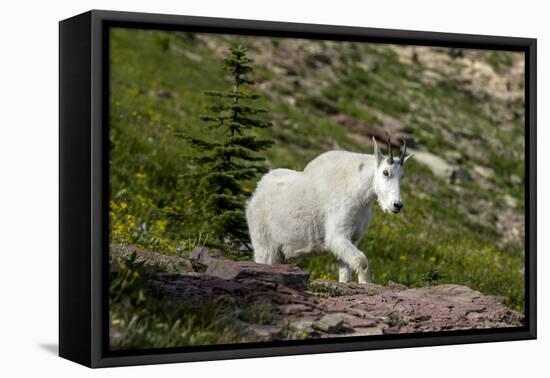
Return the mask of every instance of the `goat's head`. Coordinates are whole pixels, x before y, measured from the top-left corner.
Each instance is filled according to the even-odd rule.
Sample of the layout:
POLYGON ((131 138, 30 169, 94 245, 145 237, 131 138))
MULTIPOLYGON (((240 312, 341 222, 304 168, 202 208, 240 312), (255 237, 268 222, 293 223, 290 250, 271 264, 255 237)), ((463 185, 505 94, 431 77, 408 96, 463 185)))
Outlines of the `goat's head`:
POLYGON ((415 154, 406 155, 406 143, 403 138, 402 150, 399 159, 394 160, 392 153, 390 136, 386 132, 386 141, 388 148, 388 155, 384 156, 378 146, 375 138, 373 136, 374 148, 374 153, 376 160, 376 167, 373 180, 373 187, 378 199, 378 203, 385 212, 391 212, 395 214, 399 213, 403 207, 403 202, 400 193, 400 184, 403 177, 404 163, 415 154))

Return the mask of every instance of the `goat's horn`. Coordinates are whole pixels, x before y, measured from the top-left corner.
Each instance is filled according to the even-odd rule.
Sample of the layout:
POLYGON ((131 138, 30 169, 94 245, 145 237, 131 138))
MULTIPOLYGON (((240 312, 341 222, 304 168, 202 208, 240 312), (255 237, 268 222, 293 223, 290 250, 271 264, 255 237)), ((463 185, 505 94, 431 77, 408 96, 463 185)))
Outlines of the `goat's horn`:
POLYGON ((406 146, 406 141, 403 137, 402 139, 403 144, 402 147, 402 152, 399 160, 399 164, 403 165, 404 164, 404 160, 406 155, 407 145, 406 146))
POLYGON ((393 162, 393 156, 391 146, 391 141, 389 133, 386 130, 385 132, 386 142, 388 150, 388 160, 390 163, 391 165, 393 162))

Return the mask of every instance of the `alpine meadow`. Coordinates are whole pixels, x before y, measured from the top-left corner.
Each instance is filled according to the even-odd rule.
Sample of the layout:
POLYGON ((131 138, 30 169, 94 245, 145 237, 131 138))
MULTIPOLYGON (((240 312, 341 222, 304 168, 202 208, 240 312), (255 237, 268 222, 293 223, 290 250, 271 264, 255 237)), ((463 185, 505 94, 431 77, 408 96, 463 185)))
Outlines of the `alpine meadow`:
MULTIPOLYGON (((449 284, 469 288, 506 306, 508 319, 521 323, 525 298, 525 234, 524 55, 514 52, 266 37, 113 28, 110 32, 109 172, 110 272, 109 304, 111 349, 126 349, 216 344, 322 337, 332 333, 318 318, 279 321, 279 314, 297 316, 298 307, 279 309, 279 303, 267 295, 249 306, 239 299, 198 298, 189 294, 198 277, 211 272, 204 250, 214 251, 228 264, 252 264, 252 250, 244 210, 263 174, 280 167, 300 171, 323 152, 335 150, 374 154, 373 136, 386 154, 385 131, 393 138, 389 144, 398 158, 403 138, 414 157, 408 160, 400 188, 405 208, 398 214, 389 214, 374 203, 368 231, 356 247, 367 255, 373 287, 429 290, 449 284), (187 289, 171 291, 174 276, 186 272, 187 289)), ((297 267, 284 268, 307 273, 306 291, 326 300, 348 295, 347 286, 338 285, 339 261, 329 253, 294 260, 297 267)), ((413 333, 414 318, 392 312, 385 317, 384 326, 359 325, 348 320, 350 327, 337 330, 342 334, 355 327, 387 333, 386 327, 413 333)), ((484 328, 504 323, 504 314, 485 319, 484 328)), ((204 285, 218 285, 208 277, 204 285)), ((481 321, 469 314, 469 321, 481 321)))

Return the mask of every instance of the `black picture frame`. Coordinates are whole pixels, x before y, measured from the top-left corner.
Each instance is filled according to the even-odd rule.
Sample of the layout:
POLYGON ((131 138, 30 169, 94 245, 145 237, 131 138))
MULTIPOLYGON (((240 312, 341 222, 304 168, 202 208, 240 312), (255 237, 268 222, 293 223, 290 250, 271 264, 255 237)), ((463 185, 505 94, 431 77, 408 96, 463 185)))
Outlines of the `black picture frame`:
POLYGON ((536 297, 536 39, 477 35, 304 24, 92 10, 59 23, 59 70, 60 184, 59 265, 59 356, 90 367, 101 367, 288 355, 503 341, 535 339, 537 334, 536 297), (434 46, 520 51, 525 53, 525 146, 526 177, 525 309, 525 326, 514 328, 328 339, 313 341, 292 341, 113 352, 108 349, 108 168, 108 122, 109 70, 108 59, 109 27, 120 27, 307 38, 434 46))

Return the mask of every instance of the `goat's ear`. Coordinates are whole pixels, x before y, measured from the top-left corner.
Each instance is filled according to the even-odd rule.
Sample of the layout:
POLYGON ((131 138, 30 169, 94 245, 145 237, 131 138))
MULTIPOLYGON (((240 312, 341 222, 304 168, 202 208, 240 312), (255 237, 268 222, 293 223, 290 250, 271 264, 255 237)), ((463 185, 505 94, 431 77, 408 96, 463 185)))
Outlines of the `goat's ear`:
POLYGON ((404 157, 403 164, 405 163, 416 154, 413 153, 404 157))
POLYGON ((376 158, 377 164, 377 166, 380 166, 381 162, 383 161, 384 157, 378 146, 375 138, 373 136, 372 138, 374 146, 374 154, 376 158))

